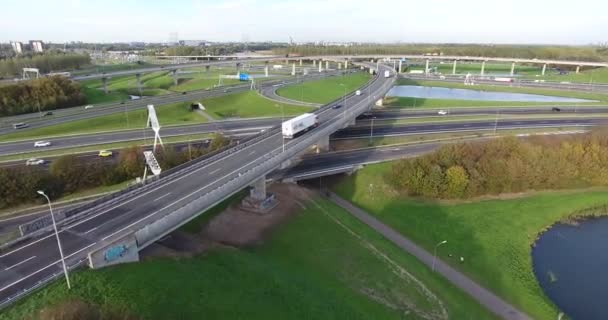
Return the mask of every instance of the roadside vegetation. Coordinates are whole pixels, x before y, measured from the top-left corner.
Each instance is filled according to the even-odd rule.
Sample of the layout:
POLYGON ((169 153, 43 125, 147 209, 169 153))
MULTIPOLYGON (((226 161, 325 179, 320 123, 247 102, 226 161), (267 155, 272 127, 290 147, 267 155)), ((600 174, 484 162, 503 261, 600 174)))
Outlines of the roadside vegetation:
POLYGON ((328 103, 341 97, 345 94, 355 91, 370 80, 371 76, 363 71, 342 76, 330 77, 322 80, 310 81, 298 84, 282 87, 277 90, 278 95, 292 100, 323 104, 328 103))
POLYGON ((9 77, 21 74, 22 68, 26 67, 39 69, 40 73, 45 73, 64 70, 78 69, 83 66, 90 64, 91 60, 88 54, 78 55, 80 54, 50 53, 45 53, 43 54, 37 54, 14 57, 0 60, 0 77, 9 77))
POLYGON ((80 89, 80 85, 64 77, 58 76, 35 79, 30 81, 14 84, 4 86, 0 86, 0 116, 7 116, 28 113, 51 110, 76 106, 85 103, 85 98, 80 89))
POLYGON ((552 319, 557 317, 557 310, 545 296, 532 271, 531 247, 539 234, 553 224, 581 214, 598 215, 607 213, 602 209, 608 202, 607 176, 604 164, 606 156, 606 132, 595 132, 584 136, 539 138, 528 141, 505 139, 482 143, 446 146, 431 154, 415 159, 367 166, 352 176, 346 177, 335 187, 335 191, 432 252, 443 239, 449 241, 437 251, 439 257, 537 319, 552 319), (440 198, 457 198, 449 201, 440 198), (541 191, 547 189, 563 191, 541 191))
POLYGON ((207 112, 213 117, 217 119, 234 118, 246 118, 267 117, 274 116, 279 117, 283 115, 287 117, 297 115, 315 110, 316 108, 286 104, 267 99, 254 91, 248 91, 202 100, 202 103, 205 107, 207 112))
MULTIPOLYGON (((120 265, 99 270, 84 270, 72 274, 73 290, 67 290, 64 283, 59 281, 23 300, 0 314, 0 319, 44 319, 42 310, 55 313, 66 308, 66 303, 84 304, 83 309, 108 315, 105 319, 114 319, 111 315, 118 311, 125 315, 125 319, 200 319, 202 314, 209 318, 238 319, 445 319, 479 320, 495 318, 465 294, 456 289, 435 273, 330 202, 316 197, 303 201, 298 213, 268 235, 261 245, 238 248, 223 246, 191 258, 149 258, 139 263, 120 265), (311 237, 310 230, 315 230, 316 236, 311 237)), ((71 320, 68 312, 63 319, 71 320)))
MULTIPOLYGON (((36 190, 44 189, 52 200, 74 193, 103 186, 110 186, 142 176, 145 165, 141 146, 133 146, 120 150, 117 162, 100 159, 90 160, 82 159, 74 155, 67 155, 59 157, 52 162, 48 170, 30 166, 15 168, 0 168, 0 209, 18 206, 23 204, 40 202, 40 198, 36 194, 36 190)), ((156 157, 160 166, 166 170, 228 145, 230 141, 226 138, 219 134, 214 134, 212 141, 208 147, 192 147, 182 151, 177 151, 172 145, 157 150, 156 157)))
MULTIPOLYGON (((140 109, 126 112, 120 112, 108 115, 102 116, 39 128, 11 133, 0 136, 0 141, 11 141, 38 138, 36 137, 45 138, 76 134, 95 133, 107 131, 113 131, 135 129, 141 129, 145 127, 148 115, 147 109, 140 109)), ((207 121, 205 117, 199 113, 191 110, 190 103, 176 103, 174 104, 164 105, 155 107, 159 121, 162 126, 175 125, 181 125, 203 123, 207 121)))

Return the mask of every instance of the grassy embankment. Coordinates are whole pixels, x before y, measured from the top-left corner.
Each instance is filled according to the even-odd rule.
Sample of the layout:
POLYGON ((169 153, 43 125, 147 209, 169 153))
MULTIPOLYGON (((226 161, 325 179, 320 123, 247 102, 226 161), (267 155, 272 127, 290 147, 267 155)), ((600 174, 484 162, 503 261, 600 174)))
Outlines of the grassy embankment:
POLYGON ((134 264, 122 265, 94 271, 81 271, 72 274, 73 290, 67 291, 64 283, 59 281, 21 301, 1 314, 0 320, 23 319, 36 313, 41 307, 76 298, 100 305, 102 309, 116 309, 138 315, 145 319, 199 319, 203 316, 210 318, 235 319, 427 319, 496 319, 470 298, 411 257, 331 203, 320 198, 304 203, 305 208, 296 216, 276 230, 261 246, 245 249, 218 248, 207 254, 190 258, 157 258, 134 264))
POLYGON ((399 79, 396 85, 414 85, 464 89, 499 92, 522 93, 543 95, 595 100, 595 102, 565 103, 564 102, 554 103, 523 102, 483 101, 476 101, 449 99, 425 99, 406 97, 390 97, 385 100, 385 107, 414 108, 438 108, 471 107, 483 107, 498 106, 502 107, 511 106, 528 106, 543 105, 547 106, 556 105, 576 105, 580 106, 591 105, 603 105, 608 104, 608 95, 604 94, 550 89, 526 88, 519 87, 483 85, 467 86, 462 83, 457 83, 438 81, 423 81, 407 79, 399 79))
POLYGON ((538 234, 549 226, 579 210, 607 203, 608 190, 600 188, 574 191, 537 192, 494 199, 485 199, 466 201, 438 201, 408 198, 395 193, 386 181, 391 163, 368 166, 354 175, 346 178, 335 188, 338 193, 369 212, 427 249, 432 251, 437 243, 444 240, 449 242, 438 250, 439 257, 467 274, 481 284, 537 319, 554 319, 557 315, 555 308, 544 295, 533 274, 530 249, 538 234), (457 261, 461 255, 464 259, 463 263, 457 261))
POLYGON ((208 113, 213 117, 218 119, 229 118, 249 118, 275 116, 280 116, 283 114, 286 116, 293 116, 314 110, 314 108, 301 106, 291 105, 273 101, 265 98, 254 91, 245 92, 233 94, 207 99, 202 101, 208 113))
POLYGON ((278 89, 277 94, 286 98, 299 101, 324 104, 343 96, 345 92, 348 93, 354 91, 370 80, 370 75, 366 73, 360 72, 338 77, 332 77, 320 80, 306 82, 301 84, 286 86, 278 89))

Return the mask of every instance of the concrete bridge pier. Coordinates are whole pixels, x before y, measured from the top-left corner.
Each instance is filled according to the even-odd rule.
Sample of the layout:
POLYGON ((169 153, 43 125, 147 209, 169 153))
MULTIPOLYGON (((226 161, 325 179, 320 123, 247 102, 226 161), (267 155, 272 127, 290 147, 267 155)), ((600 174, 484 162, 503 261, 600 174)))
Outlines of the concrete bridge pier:
POLYGON ((398 67, 398 73, 402 73, 402 60, 399 60, 398 67))
POLYGON ((264 71, 265 69, 265 77, 268 77, 269 75, 269 69, 268 65, 266 65, 264 71))
POLYGON ((513 76, 514 76, 515 66, 515 62, 513 62, 511 66, 511 68, 510 75, 513 76))
POLYGON ((547 64, 543 64, 541 75, 544 76, 546 72, 546 70, 547 64))
POLYGON ((452 74, 454 75, 456 74, 457 60, 454 60, 453 63, 453 69, 452 74))
POLYGON ((425 65, 425 72, 423 73, 428 74, 429 72, 429 59, 427 59, 425 65))
POLYGON ((254 182, 251 186, 250 193, 250 197, 255 200, 261 201, 265 200, 267 196, 266 187, 266 176, 264 175, 254 182))
POLYGON ((292 65, 292 70, 291 75, 294 76, 296 75, 296 66, 295 61, 292 65))
POLYGON ((102 84, 104 93, 107 94, 108 94, 108 90, 107 83, 108 79, 107 77, 103 77, 102 80, 102 84))
POLYGON ((311 61, 313 62, 313 67, 316 67, 316 60, 311 61))
POLYGON ((329 151, 329 136, 326 136, 317 142, 316 147, 316 153, 325 152, 329 151))
POLYGON ((320 74, 322 71, 322 61, 319 61, 318 70, 320 74))
POLYGON ((348 69, 348 60, 345 60, 345 69, 348 69))
POLYGON ((142 94, 142 88, 141 79, 141 75, 142 74, 138 73, 136 75, 136 81, 137 87, 139 91, 140 97, 142 94))
POLYGON ((577 75, 580 71, 580 66, 577 66, 576 69, 576 73, 577 75))
POLYGON ((483 76, 485 72, 485 65, 486 61, 482 61, 482 64, 480 74, 481 75, 483 76))
POLYGON ((177 86, 178 84, 177 69, 173 69, 175 70, 171 70, 171 75, 174 81, 174 85, 177 86))
POLYGON ((302 66, 303 65, 303 61, 301 58, 299 61, 299 66, 302 66))
POLYGON ((329 70, 329 61, 325 61, 325 69, 328 70, 329 70))
POLYGON ((338 63, 338 70, 341 70, 342 68, 342 63, 338 63))

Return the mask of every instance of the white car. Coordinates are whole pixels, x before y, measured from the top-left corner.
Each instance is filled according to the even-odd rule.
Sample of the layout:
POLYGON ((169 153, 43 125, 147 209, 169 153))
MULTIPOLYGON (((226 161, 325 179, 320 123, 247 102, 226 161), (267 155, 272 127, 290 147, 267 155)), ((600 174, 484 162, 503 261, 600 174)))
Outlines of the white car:
POLYGON ((38 141, 34 143, 34 147, 46 147, 51 145, 51 142, 49 141, 38 141))
POLYGON ((359 90, 357 90, 356 93, 357 96, 360 96, 361 95, 361 91, 359 90))
POLYGON ((27 166, 34 165, 41 165, 45 163, 45 160, 41 159, 32 158, 27 160, 26 163, 27 166))
POLYGON ((88 105, 84 107, 85 111, 87 109, 89 109, 93 108, 93 105, 88 105))
POLYGON ((449 113, 445 110, 439 110, 438 113, 438 115, 446 115, 449 113))

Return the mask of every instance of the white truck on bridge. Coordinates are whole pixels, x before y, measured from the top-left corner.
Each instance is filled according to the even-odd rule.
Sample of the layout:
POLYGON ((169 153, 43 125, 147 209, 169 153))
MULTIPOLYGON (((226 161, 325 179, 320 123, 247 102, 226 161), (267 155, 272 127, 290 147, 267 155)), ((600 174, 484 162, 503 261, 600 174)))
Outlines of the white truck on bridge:
POLYGON ((385 72, 384 70, 384 76, 385 78, 389 78, 390 77, 390 73, 387 69, 385 72))
POLYGON ((308 130, 314 127, 318 124, 317 115, 312 113, 306 113, 301 115, 294 118, 288 120, 282 123, 282 133, 284 138, 288 138, 290 139, 300 133, 308 130))

